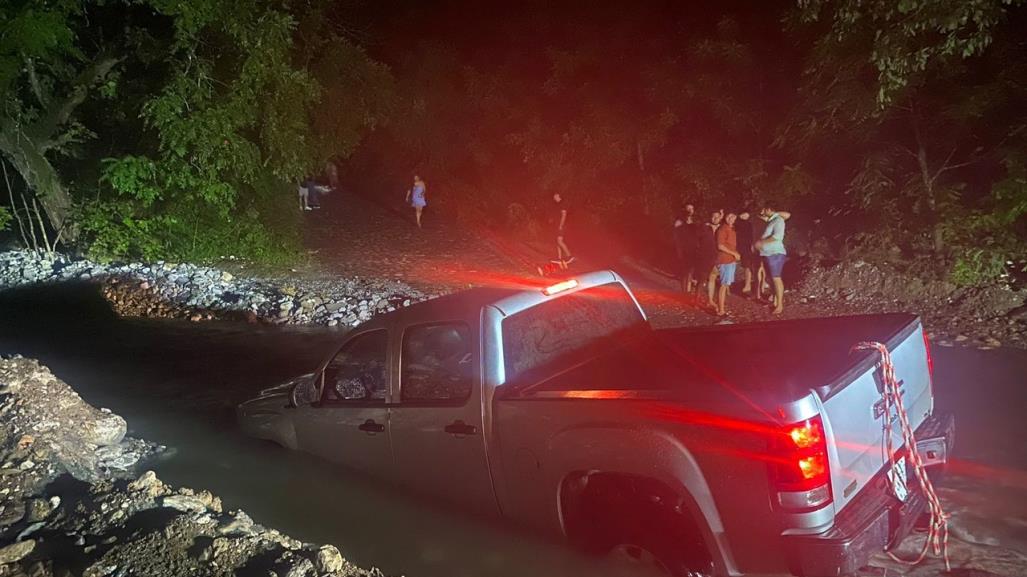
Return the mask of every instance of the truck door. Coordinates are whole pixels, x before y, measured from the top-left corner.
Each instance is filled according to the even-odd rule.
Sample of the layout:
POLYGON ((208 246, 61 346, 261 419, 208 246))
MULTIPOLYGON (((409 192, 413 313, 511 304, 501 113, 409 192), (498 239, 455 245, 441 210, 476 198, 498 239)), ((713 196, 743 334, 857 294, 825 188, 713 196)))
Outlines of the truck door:
POLYGON ((390 417, 394 454, 399 480, 413 489, 450 500, 486 514, 498 514, 498 509, 494 495, 482 428, 480 353, 475 333, 465 322, 446 322, 411 326, 404 331, 401 348, 399 394, 394 394, 390 417))
POLYGON ((386 330, 373 330, 354 336, 346 342, 316 378, 321 394, 319 402, 298 408, 294 421, 299 448, 337 462, 355 470, 382 478, 392 475, 392 457, 390 445, 386 399, 388 370, 387 358, 388 346, 388 334, 386 330))

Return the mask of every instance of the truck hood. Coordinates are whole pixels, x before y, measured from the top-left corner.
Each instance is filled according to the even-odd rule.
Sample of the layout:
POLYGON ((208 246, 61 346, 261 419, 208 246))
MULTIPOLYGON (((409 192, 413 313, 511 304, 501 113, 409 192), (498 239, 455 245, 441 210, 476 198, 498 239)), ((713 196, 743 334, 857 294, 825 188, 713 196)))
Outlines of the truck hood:
POLYGON ((282 383, 263 389, 254 397, 249 400, 254 400, 277 396, 288 396, 294 386, 301 381, 308 380, 313 377, 313 373, 307 373, 290 379, 282 383))

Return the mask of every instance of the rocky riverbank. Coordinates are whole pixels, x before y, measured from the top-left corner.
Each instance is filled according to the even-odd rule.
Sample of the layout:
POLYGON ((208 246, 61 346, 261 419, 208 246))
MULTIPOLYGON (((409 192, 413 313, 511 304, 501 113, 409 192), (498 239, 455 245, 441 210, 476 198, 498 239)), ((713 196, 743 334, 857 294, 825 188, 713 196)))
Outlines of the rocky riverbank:
POLYGON ((101 264, 86 260, 22 250, 0 253, 0 289, 46 283, 84 281, 99 283, 103 294, 117 313, 124 316, 188 319, 194 321, 220 319, 281 324, 318 324, 332 326, 354 326, 381 312, 393 310, 430 297, 402 282, 368 278, 334 278, 330 280, 308 280, 240 278, 216 268, 159 261, 152 264, 101 264))
POLYGON ((1003 346, 1027 348, 1027 308, 1024 291, 1015 290, 1007 286, 961 287, 945 281, 924 279, 862 261, 855 261, 827 267, 812 267, 797 288, 800 302, 823 310, 850 313, 868 313, 898 311, 912 311, 921 315, 935 342, 943 346, 958 344, 987 349, 1003 346))
POLYGON ((126 421, 107 410, 92 407, 36 360, 17 357, 0 360, 0 576, 23 575, 38 577, 75 574, 90 577, 120 576, 253 575, 288 577, 325 576, 374 576, 381 572, 361 569, 344 560, 335 546, 306 544, 255 523, 244 511, 226 511, 220 499, 207 491, 167 486, 151 471, 138 473, 139 466, 163 448, 126 435, 126 421))

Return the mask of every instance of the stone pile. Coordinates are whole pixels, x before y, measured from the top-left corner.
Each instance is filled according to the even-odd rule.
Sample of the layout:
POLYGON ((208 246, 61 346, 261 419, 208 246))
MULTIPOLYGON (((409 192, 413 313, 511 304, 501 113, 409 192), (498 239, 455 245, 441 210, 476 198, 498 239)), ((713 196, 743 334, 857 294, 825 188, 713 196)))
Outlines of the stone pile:
POLYGON ((321 280, 271 279, 240 278, 216 268, 159 261, 152 264, 100 264, 59 255, 48 255, 31 251, 0 252, 0 289, 36 284, 78 280, 101 283, 102 293, 117 313, 127 316, 189 319, 195 321, 214 319, 241 320, 279 324, 316 324, 332 326, 355 326, 379 313, 393 310, 429 297, 402 282, 361 278, 321 280))
POLYGON ((920 314, 933 337, 942 346, 957 343, 988 349, 1006 345, 1021 347, 1027 346, 1027 309, 1024 291, 1014 290, 1008 286, 960 287, 946 281, 925 279, 862 261, 852 261, 828 267, 813 267, 797 288, 801 302, 815 304, 827 309, 839 304, 849 312, 883 312, 890 311, 913 312, 920 314))
POLYGON ((141 575, 163 577, 187 575, 227 577, 242 574, 275 575, 281 577, 349 576, 372 577, 382 573, 359 568, 344 559, 335 546, 307 544, 255 523, 244 511, 225 511, 219 498, 207 491, 170 487, 150 471, 136 473, 138 463, 159 449, 150 443, 125 437, 125 421, 111 412, 88 405, 71 388, 34 360, 17 357, 0 360, 0 479, 0 575, 30 575, 40 577, 73 574, 94 577, 141 575))

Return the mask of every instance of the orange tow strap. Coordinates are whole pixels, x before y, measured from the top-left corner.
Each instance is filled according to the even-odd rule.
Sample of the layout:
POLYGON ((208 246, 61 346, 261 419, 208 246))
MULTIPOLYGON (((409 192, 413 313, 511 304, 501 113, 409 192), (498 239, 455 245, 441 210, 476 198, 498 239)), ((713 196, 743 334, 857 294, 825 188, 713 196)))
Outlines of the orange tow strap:
POLYGON ((932 548, 935 555, 942 556, 947 571, 951 571, 948 553, 948 529, 947 522, 949 515, 944 512, 939 498, 923 464, 923 460, 917 449, 915 435, 904 406, 890 353, 885 345, 879 342, 861 342, 854 346, 852 350, 877 350, 882 358, 878 365, 881 369, 883 378, 884 424, 885 447, 889 461, 889 470, 894 470, 896 462, 895 453, 892 446, 893 406, 899 422, 903 440, 920 486, 927 500, 931 517, 927 539, 919 555, 913 560, 901 559, 891 552, 887 553, 894 561, 910 565, 915 565, 921 562, 932 548))

